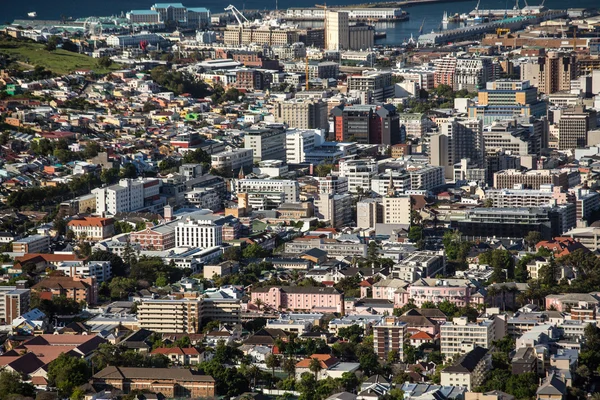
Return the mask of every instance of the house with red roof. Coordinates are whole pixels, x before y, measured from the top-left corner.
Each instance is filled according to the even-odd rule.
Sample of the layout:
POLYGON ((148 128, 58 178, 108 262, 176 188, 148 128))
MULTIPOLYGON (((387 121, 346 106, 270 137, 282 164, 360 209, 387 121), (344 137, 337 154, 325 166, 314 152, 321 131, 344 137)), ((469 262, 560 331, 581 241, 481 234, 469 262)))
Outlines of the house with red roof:
POLYGON ((340 362, 340 360, 329 354, 312 354, 311 356, 302 360, 296 364, 296 377, 299 379, 303 373, 307 372, 313 374, 315 373, 310 370, 311 361, 314 359, 318 360, 320 365, 321 369, 317 374, 317 380, 322 379, 326 379, 327 377, 338 378, 342 377, 343 373, 348 372, 353 373, 359 369, 360 365, 359 363, 340 362))
POLYGON ((580 249, 586 252, 591 251, 588 249, 578 241, 572 238, 568 237, 557 237, 551 240, 541 241, 536 244, 536 250, 539 250, 541 248, 545 248, 549 250, 554 254, 555 258, 559 258, 566 255, 570 254, 575 251, 580 249))
POLYGON ((169 360, 172 363, 180 365, 194 365, 198 364, 204 360, 202 354, 199 350, 194 347, 183 348, 179 347, 160 347, 152 350, 151 354, 160 354, 166 356, 169 360))

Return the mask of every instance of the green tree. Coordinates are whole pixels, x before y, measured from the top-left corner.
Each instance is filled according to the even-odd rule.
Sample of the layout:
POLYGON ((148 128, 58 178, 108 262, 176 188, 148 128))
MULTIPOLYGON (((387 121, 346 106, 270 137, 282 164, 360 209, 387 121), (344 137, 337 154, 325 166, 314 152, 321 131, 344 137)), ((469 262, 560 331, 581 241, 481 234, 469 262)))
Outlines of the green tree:
POLYGON ((264 249, 263 247, 256 243, 254 243, 245 247, 242 251, 242 257, 245 259, 258 259, 267 257, 271 254, 270 253, 269 251, 264 249))
POLYGON ((137 170, 134 164, 130 163, 126 163, 121 169, 119 174, 121 178, 126 178, 133 179, 137 178, 138 174, 137 170))
POLYGON ((21 375, 12 371, 5 370, 0 373, 0 399, 2 400, 11 398, 15 398, 15 396, 28 397, 33 397, 35 394, 35 388, 29 383, 23 382, 21 375))
POLYGON ((310 362, 309 363, 309 369, 314 375, 315 381, 318 380, 318 375, 319 373, 322 369, 321 362, 319 359, 315 358, 311 358, 310 362))
POLYGON ((281 361, 280 357, 276 355, 271 353, 265 358, 265 363, 267 368, 271 368, 272 372, 272 385, 275 380, 275 369, 281 366, 281 361))
POLYGON ((48 380, 49 385, 57 388, 61 396, 70 397, 76 387, 87 382, 91 375, 88 364, 84 359, 75 357, 62 353, 54 360, 49 363, 48 370, 48 380))

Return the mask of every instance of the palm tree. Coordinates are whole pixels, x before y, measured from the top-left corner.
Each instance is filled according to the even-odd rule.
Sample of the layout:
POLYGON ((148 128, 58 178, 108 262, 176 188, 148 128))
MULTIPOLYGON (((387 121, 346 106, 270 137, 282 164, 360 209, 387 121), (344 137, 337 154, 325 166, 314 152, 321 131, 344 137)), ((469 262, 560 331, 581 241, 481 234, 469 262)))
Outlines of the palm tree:
POLYGON ((261 309, 262 304, 263 306, 263 301, 259 298, 254 301, 256 302, 254 302, 260 312, 261 309))
POLYGON ((316 358, 312 358, 309 364, 309 370, 315 374, 315 380, 318 380, 318 373, 322 370, 321 361, 316 358))
POLYGON ((291 377, 294 373, 295 375, 295 369, 296 361, 292 358, 287 358, 283 361, 282 365, 283 369, 287 374, 288 372, 288 377, 291 377))
POLYGON ((257 383, 257 378, 260 373, 260 369, 259 368, 256 364, 253 364, 248 367, 248 374, 253 380, 253 389, 256 389, 257 383))
POLYGON ((281 365, 281 361, 278 355, 270 354, 265 358, 265 363, 267 367, 272 369, 272 377, 271 386, 272 386, 275 380, 275 368, 279 367, 281 365))

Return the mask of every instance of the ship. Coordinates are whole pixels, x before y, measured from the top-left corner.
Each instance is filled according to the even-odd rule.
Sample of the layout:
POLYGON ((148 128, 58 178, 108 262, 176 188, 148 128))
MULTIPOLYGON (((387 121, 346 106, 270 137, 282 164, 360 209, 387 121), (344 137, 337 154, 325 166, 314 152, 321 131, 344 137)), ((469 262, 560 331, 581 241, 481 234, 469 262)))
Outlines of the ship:
POLYGON ((26 15, 29 15, 27 16, 33 18, 37 17, 37 12, 33 11, 34 12, 30 12, 26 15))

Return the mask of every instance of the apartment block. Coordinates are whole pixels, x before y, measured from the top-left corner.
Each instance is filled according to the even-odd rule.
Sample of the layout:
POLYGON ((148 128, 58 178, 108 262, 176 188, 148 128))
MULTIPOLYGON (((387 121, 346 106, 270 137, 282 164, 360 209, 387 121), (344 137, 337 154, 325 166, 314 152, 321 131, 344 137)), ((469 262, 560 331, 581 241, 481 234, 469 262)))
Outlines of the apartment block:
POLYGON ((285 252, 290 253, 299 254, 310 250, 316 248, 327 252, 329 257, 346 256, 351 256, 355 255, 361 257, 367 257, 367 245, 362 243, 340 242, 334 239, 322 239, 302 238, 298 238, 285 243, 285 252))
POLYGON ((185 298, 183 299, 144 299, 138 304, 137 313, 138 322, 141 328, 161 333, 197 333, 201 319, 201 301, 197 298, 185 298))
POLYGON ((469 352, 479 346, 486 349, 490 348, 492 342, 501 338, 496 338, 495 320, 491 319, 480 322, 469 322, 467 317, 454 318, 451 323, 447 323, 440 326, 440 334, 441 352, 444 357, 450 358, 457 354, 464 354, 469 352))
POLYGON ((251 293, 251 303, 265 305, 277 310, 304 311, 323 311, 344 313, 344 302, 343 293, 332 287, 311 287, 289 286, 282 286, 280 287, 266 287, 254 288, 251 293))
POLYGON ((387 196, 383 197, 383 224, 392 224, 411 225, 411 213, 412 209, 411 198, 409 195, 398 195, 394 196, 387 196))
POLYGON ((15 319, 29 311, 30 305, 30 289, 26 289, 20 286, 0 286, 0 324, 5 325, 10 325, 14 319, 15 319))
POLYGON ((408 325, 395 317, 387 316, 373 326, 373 342, 374 350, 379 357, 385 360, 390 352, 397 351, 399 361, 404 361, 404 345, 407 340, 407 331, 408 325))
POLYGON ((474 349, 463 355, 452 365, 445 368, 441 371, 441 385, 446 386, 463 387, 470 391, 480 386, 484 383, 487 373, 492 369, 492 360, 491 355, 486 348, 477 346, 474 349))
POLYGON ((155 204, 160 194, 161 180, 153 178, 141 178, 136 180, 130 179, 121 179, 118 184, 92 190, 96 197, 96 212, 101 215, 114 215, 121 212, 128 212, 137 211, 155 204))
POLYGON ((479 288, 467 279, 461 279, 447 278, 443 279, 429 278, 420 278, 410 284, 403 293, 399 293, 395 298, 395 307, 402 307, 411 300, 420 308, 425 302, 432 302, 436 304, 444 301, 448 301, 456 305, 457 307, 476 306, 484 303, 484 297, 478 295, 479 288))
POLYGON ((527 80, 541 92, 548 95, 560 91, 569 91, 572 80, 576 79, 578 74, 577 57, 574 53, 567 53, 551 51, 544 55, 534 58, 530 58, 527 63, 521 64, 521 80, 527 80))
POLYGON ((368 158, 370 159, 344 159, 339 161, 339 176, 342 177, 347 178, 348 182, 348 191, 351 193, 357 193, 358 191, 367 192, 371 186, 371 179, 375 176, 378 171, 377 163, 374 159, 368 158))
POLYGON ((232 173, 232 176, 236 174, 241 169, 249 169, 252 167, 254 159, 252 149, 240 148, 211 155, 211 167, 217 170, 219 170, 232 173))
POLYGON ((393 145, 401 142, 399 118, 396 108, 392 105, 387 104, 385 105, 341 105, 333 108, 332 113, 334 120, 334 132, 336 140, 342 142, 357 142, 361 144, 386 144, 393 145))
POLYGON ((315 216, 320 219, 328 220, 333 227, 340 228, 350 225, 353 220, 352 206, 353 202, 353 196, 347 193, 345 194, 321 194, 314 200, 315 216))
POLYGON ((347 79, 348 91, 350 92, 354 91, 366 93, 371 101, 367 103, 383 103, 386 99, 394 97, 394 86, 392 83, 392 76, 391 72, 364 72, 363 75, 350 75, 347 79))
MULTIPOLYGON (((285 141, 286 159, 288 163, 302 163, 306 162, 306 154, 310 153, 314 148, 320 146, 324 141, 324 135, 319 129, 295 129, 286 131, 285 141)), ((289 125, 293 127, 297 125, 289 125)))
POLYGON ((550 184, 556 187, 560 187, 565 190, 569 189, 570 172, 563 170, 532 170, 528 171, 510 170, 501 171, 494 174, 494 189, 511 189, 515 187, 515 185, 519 185, 525 188, 540 190, 541 185, 550 184))
POLYGON ((50 240, 49 236, 41 235, 32 235, 12 242, 12 251, 16 253, 45 253, 49 251, 50 247, 50 240))
POLYGON ((110 261, 91 261, 87 262, 81 261, 66 261, 56 265, 56 270, 62 272, 65 276, 72 277, 94 278, 98 284, 108 281, 112 278, 112 269, 110 261))

